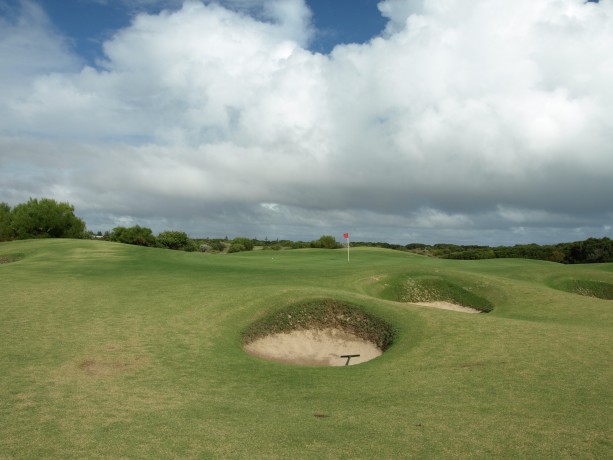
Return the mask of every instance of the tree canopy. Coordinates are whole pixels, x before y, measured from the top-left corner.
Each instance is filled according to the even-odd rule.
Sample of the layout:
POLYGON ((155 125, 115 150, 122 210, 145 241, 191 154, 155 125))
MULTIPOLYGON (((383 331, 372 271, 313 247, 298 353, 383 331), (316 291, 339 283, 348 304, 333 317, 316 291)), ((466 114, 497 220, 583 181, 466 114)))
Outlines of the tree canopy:
POLYGON ((128 227, 119 226, 112 229, 109 240, 123 243, 144 246, 154 246, 156 241, 155 237, 151 229, 146 227, 142 227, 138 225, 128 227))
POLYGON ((0 203, 0 239, 60 238, 84 238, 86 223, 74 214, 74 206, 65 202, 59 203, 52 199, 44 198, 39 200, 32 198, 28 202, 19 204, 12 209, 5 203, 0 203))

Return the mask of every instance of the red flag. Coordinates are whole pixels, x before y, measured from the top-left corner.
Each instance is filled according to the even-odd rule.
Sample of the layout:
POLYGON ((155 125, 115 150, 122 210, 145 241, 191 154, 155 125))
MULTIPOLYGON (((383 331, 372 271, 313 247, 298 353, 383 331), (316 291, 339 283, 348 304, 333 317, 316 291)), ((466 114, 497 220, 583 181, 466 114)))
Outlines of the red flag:
POLYGON ((348 233, 344 233, 344 235, 343 235, 345 239, 348 239, 349 238, 349 234, 348 233))

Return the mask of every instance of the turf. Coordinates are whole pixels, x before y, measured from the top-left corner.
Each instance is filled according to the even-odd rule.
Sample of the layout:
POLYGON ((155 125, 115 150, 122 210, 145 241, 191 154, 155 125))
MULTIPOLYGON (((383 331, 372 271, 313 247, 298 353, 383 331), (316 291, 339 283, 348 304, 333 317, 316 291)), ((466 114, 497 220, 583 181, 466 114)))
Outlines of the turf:
POLYGON ((571 266, 517 259, 470 261, 441 260, 375 248, 355 248, 348 263, 345 251, 326 250, 258 251, 225 255, 211 255, 145 248, 98 241, 36 240, 0 243, 0 405, 0 458, 493 458, 611 458, 613 451, 612 300, 596 297, 613 283, 613 264, 571 266), (381 357, 358 366, 315 368, 270 362, 248 355, 241 348, 241 334, 255 321, 281 309, 319 298, 351 303, 395 326, 397 339, 381 357), (492 312, 474 315, 415 306, 394 297, 409 280, 436 280, 449 294, 486 301, 492 312))

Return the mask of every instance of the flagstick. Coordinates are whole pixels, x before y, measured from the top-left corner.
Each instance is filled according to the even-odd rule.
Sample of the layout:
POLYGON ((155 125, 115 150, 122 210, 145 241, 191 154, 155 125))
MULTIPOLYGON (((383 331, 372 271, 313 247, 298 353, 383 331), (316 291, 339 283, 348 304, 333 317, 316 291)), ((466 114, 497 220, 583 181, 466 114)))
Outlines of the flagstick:
POLYGON ((348 257, 348 263, 350 259, 350 247, 349 238, 347 238, 347 245, 348 255, 347 253, 348 257))

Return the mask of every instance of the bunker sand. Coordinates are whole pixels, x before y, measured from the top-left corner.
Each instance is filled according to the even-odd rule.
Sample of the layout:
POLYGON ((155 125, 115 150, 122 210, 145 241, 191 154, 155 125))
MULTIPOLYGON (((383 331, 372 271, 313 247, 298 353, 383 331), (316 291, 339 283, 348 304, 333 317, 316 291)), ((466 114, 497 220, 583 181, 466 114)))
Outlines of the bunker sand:
POLYGON ((469 313, 473 314, 476 313, 481 313, 480 310, 444 301, 437 301, 433 302, 411 302, 412 304, 428 307, 449 310, 458 312, 469 313))
POLYGON ((273 334, 256 340, 244 346, 245 351, 252 355, 274 361, 311 366, 345 366, 348 358, 342 358, 343 355, 361 355, 350 359, 349 366, 365 362, 380 356, 382 352, 376 345, 347 332, 333 328, 320 329, 296 330, 289 333, 273 334))

